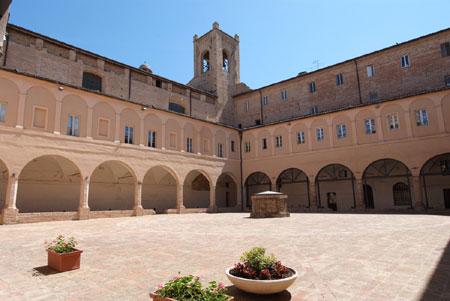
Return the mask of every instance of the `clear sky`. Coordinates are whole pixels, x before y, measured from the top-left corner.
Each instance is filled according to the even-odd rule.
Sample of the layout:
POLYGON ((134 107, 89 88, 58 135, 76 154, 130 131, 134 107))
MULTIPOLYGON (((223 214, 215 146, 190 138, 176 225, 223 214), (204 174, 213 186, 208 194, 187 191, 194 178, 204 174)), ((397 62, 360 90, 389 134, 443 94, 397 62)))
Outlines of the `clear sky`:
POLYGON ((146 61, 155 73, 182 83, 187 83, 193 75, 193 51, 192 38, 194 34, 200 35, 210 30, 213 22, 218 21, 222 30, 232 35, 240 34, 241 80, 251 87, 255 88, 291 77, 304 70, 309 71, 332 64, 426 34, 450 27, 450 0, 320 0, 316 1, 290 0, 145 0, 13 0, 10 22, 45 35, 136 67, 146 61))

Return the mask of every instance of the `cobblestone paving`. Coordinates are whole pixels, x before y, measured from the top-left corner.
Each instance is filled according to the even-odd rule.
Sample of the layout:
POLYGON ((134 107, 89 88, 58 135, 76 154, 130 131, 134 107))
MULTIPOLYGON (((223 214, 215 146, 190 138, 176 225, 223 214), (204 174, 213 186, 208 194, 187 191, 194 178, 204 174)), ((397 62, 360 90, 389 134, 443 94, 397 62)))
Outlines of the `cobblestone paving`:
POLYGON ((215 279, 229 284, 224 274, 225 268, 233 264, 243 251, 253 246, 265 246, 287 265, 299 270, 299 278, 289 291, 279 295, 262 298, 241 294, 235 300, 450 300, 450 216, 414 215, 293 214, 290 218, 276 219, 249 219, 247 214, 202 214, 168 215, 0 226, 0 300, 149 300, 148 294, 149 290, 178 272, 196 274, 207 280, 215 279), (43 243, 61 233, 77 237, 83 250, 81 270, 52 274, 45 273, 46 257, 43 243))

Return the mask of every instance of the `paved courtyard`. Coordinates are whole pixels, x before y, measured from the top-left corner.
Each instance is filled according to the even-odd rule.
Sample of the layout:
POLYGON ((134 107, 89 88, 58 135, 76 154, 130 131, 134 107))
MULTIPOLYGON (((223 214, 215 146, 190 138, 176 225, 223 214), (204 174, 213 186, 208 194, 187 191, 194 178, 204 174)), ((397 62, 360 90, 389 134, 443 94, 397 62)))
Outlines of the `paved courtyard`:
MULTIPOLYGON (((290 218, 255 220, 247 218, 248 214, 207 214, 161 215, 154 216, 0 226, 0 300, 149 300, 148 293, 150 289, 179 272, 199 275, 206 280, 216 279, 230 285, 223 273, 225 268, 233 264, 245 250, 253 246, 263 246, 276 254, 286 265, 296 268, 300 274, 298 279, 288 292, 275 296, 260 298, 242 294, 236 296, 237 300, 450 300, 450 217, 425 215, 363 215, 341 214, 293 214, 290 218), (61 233, 77 237, 83 250, 81 270, 51 274, 46 267, 46 255, 43 243, 61 233)), ((231 288, 232 294, 238 292, 231 288)))

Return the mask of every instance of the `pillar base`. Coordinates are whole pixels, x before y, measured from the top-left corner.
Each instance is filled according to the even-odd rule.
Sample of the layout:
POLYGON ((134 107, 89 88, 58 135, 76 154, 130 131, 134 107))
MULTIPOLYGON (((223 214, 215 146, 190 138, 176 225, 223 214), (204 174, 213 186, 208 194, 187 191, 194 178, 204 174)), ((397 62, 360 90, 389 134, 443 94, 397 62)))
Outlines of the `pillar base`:
POLYGON ((144 210, 142 206, 138 206, 134 207, 134 210, 135 216, 143 216, 144 214, 144 210))
POLYGON ((210 213, 217 213, 218 211, 218 209, 216 205, 211 206, 209 207, 207 212, 210 213))
POLYGON ((90 208, 79 208, 78 213, 78 219, 81 220, 85 220, 89 219, 90 212, 90 208))
POLYGON ((4 224, 13 224, 18 223, 18 218, 19 210, 16 208, 7 208, 2 210, 2 218, 1 223, 4 224))

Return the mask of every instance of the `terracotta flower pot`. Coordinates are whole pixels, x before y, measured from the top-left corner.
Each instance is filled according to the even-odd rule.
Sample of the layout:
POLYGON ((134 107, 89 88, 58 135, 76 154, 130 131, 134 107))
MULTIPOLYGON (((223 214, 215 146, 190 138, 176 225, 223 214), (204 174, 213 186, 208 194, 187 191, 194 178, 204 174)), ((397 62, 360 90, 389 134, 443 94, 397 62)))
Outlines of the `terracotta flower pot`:
MULTIPOLYGON (((166 297, 162 297, 157 294, 155 293, 157 292, 152 292, 151 291, 150 296, 153 300, 154 301, 178 301, 175 299, 166 297)), ((230 295, 230 298, 226 300, 229 301, 233 301, 234 299, 234 297, 231 297, 230 295)))
POLYGON ((80 256, 83 251, 74 248, 74 251, 67 253, 58 253, 52 250, 47 250, 48 254, 48 266, 57 271, 62 272, 78 269, 80 268, 80 256))
POLYGON ((287 278, 274 280, 256 280, 243 278, 234 276, 229 271, 235 267, 231 267, 226 270, 226 274, 229 280, 239 289, 246 292, 250 293, 263 295, 279 293, 285 290, 295 281, 297 277, 297 273, 294 269, 290 269, 293 273, 293 275, 287 278))

